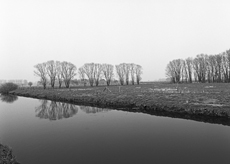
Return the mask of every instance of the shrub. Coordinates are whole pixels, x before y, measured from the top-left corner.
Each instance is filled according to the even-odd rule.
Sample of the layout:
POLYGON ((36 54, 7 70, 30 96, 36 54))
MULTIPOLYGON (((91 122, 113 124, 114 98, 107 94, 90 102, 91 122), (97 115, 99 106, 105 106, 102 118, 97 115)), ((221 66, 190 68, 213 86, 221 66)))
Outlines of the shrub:
POLYGON ((9 92, 17 89, 18 87, 18 85, 10 82, 8 83, 2 84, 0 87, 0 93, 4 94, 8 94, 9 92))
POLYGON ((34 83, 30 82, 27 84, 31 87, 33 84, 34 83))

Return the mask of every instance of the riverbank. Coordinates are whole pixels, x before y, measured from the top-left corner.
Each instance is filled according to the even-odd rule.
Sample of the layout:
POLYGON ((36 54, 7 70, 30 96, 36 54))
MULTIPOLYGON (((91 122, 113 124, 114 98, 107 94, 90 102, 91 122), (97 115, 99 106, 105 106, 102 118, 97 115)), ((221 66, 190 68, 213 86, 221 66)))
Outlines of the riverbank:
POLYGON ((171 84, 142 84, 144 85, 126 86, 111 86, 107 88, 105 86, 97 87, 79 87, 68 89, 46 89, 46 90, 39 88, 23 88, 10 92, 14 95, 49 100, 66 102, 81 105, 85 105, 110 108, 140 112, 161 114, 166 115, 172 115, 184 117, 191 117, 195 116, 202 117, 212 117, 228 119, 230 118, 230 92, 226 88, 225 84, 186 84, 181 85, 171 84))

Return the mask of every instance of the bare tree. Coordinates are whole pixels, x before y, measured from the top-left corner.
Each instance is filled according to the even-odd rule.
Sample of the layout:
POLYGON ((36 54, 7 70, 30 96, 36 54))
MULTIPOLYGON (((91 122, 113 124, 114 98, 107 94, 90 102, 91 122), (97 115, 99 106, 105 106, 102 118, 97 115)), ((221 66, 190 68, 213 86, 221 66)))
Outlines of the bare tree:
POLYGON ((56 77, 57 73, 56 62, 55 63, 52 59, 51 61, 48 61, 47 64, 47 72, 50 78, 51 87, 54 88, 56 77))
POLYGON ((223 77, 223 79, 224 77, 223 82, 228 82, 229 80, 229 63, 228 58, 226 52, 223 52, 222 55, 222 65, 223 77))
POLYGON ((173 60, 173 64, 175 69, 174 68, 175 74, 175 78, 177 83, 180 83, 181 82, 182 68, 182 59, 175 59, 177 60, 173 60))
POLYGON ((207 74, 206 72, 207 75, 206 76, 207 82, 211 83, 211 66, 209 57, 208 55, 206 68, 207 70, 207 74))
POLYGON ((124 81, 125 73, 123 67, 123 65, 121 64, 117 65, 116 66, 116 71, 119 78, 120 84, 123 85, 124 85, 124 81))
POLYGON ((193 61, 193 65, 194 73, 195 81, 201 82, 201 78, 200 69, 199 59, 197 58, 196 57, 193 61))
POLYGON ((214 77, 212 73, 215 69, 215 75, 217 70, 216 56, 210 56, 202 54, 198 55, 197 55, 195 59, 194 58, 193 63, 194 75, 198 82, 202 82, 203 83, 207 81, 205 80, 211 81, 212 75, 215 79, 216 74, 214 77))
POLYGON ((130 68, 131 82, 133 86, 135 83, 135 70, 136 64, 132 63, 130 64, 130 68))
POLYGON ((192 83, 192 67, 193 59, 191 58, 187 58, 186 60, 185 58, 186 69, 187 67, 188 79, 189 83, 192 83))
POLYGON ((215 60, 215 56, 213 55, 209 55, 208 60, 208 81, 211 82, 215 82, 215 65, 216 61, 215 60))
POLYGON ((130 64, 126 63, 122 63, 121 65, 122 65, 121 69, 122 68, 125 75, 125 79, 126 85, 129 85, 129 81, 130 71, 130 64))
POLYGON ((230 82, 230 49, 226 51, 226 56, 228 63, 229 72, 227 73, 229 73, 228 78, 229 76, 228 82, 230 82))
POLYGON ((109 86, 114 75, 114 70, 113 72, 114 66, 110 64, 103 64, 102 67, 102 71, 106 80, 107 86, 109 86))
POLYGON ((83 68, 81 66, 78 70, 79 78, 82 80, 80 81, 85 81, 85 73, 83 68))
POLYGON ((171 78, 171 81, 174 83, 179 83, 181 82, 182 68, 182 59, 175 59, 177 60, 170 61, 166 68, 166 76, 171 78))
POLYGON ((79 77, 82 83, 83 81, 85 87, 86 83, 85 74, 83 67, 80 67, 78 70, 79 77))
POLYGON ((141 80, 142 68, 140 65, 136 65, 135 69, 136 79, 137 84, 139 85, 141 80))
POLYGON ((87 77, 88 77, 90 86, 93 86, 94 82, 94 70, 95 66, 94 68, 94 63, 87 63, 83 65, 82 68, 87 77))
POLYGON ((221 81, 222 77, 222 58, 221 54, 217 54, 219 55, 215 55, 216 63, 215 68, 216 72, 215 70, 215 75, 217 79, 217 82, 221 82, 222 80, 221 81))
POLYGON ((185 82, 187 83, 188 81, 188 70, 187 65, 185 60, 181 60, 182 64, 181 62, 182 66, 182 68, 181 73, 182 71, 181 75, 182 73, 182 78, 181 79, 182 83, 185 82))
POLYGON ((173 65, 175 73, 175 79, 177 83, 180 83, 181 81, 182 65, 182 59, 177 59, 172 61, 173 63, 173 65))
POLYGON ((166 69, 166 77, 170 78, 170 79, 172 83, 176 83, 175 72, 175 70, 174 65, 172 61, 171 61, 167 64, 166 69))
POLYGON ((100 79, 102 74, 102 65, 97 63, 95 63, 94 66, 94 81, 96 86, 100 85, 99 84, 100 79))
POLYGON ((76 71, 77 69, 75 65, 69 62, 64 61, 64 62, 61 63, 62 74, 61 74, 65 84, 66 88, 69 88, 71 80, 76 75, 76 71))
POLYGON ((34 72, 35 74, 36 75, 40 77, 40 80, 42 84, 44 89, 46 89, 47 82, 47 78, 46 75, 47 77, 46 63, 40 63, 42 64, 38 64, 34 66, 36 69, 34 72))
POLYGON ((57 77, 59 85, 59 88, 61 88, 63 80, 62 73, 62 69, 61 62, 57 61, 56 64, 57 77))
POLYGON ((199 54, 201 55, 197 55, 195 59, 196 60, 194 64, 196 64, 196 66, 195 66, 197 70, 198 80, 199 82, 203 82, 203 84, 206 80, 207 67, 208 61, 207 63, 208 59, 208 56, 203 54, 199 54))

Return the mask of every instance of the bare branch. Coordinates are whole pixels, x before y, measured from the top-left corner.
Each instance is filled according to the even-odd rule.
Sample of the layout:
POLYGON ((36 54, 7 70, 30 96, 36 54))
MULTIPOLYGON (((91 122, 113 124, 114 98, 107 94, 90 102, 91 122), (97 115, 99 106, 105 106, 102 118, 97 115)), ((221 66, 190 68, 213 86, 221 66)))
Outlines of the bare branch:
POLYGON ((39 76, 44 89, 46 89, 47 82, 47 78, 46 75, 47 77, 46 63, 41 63, 43 64, 38 64, 34 66, 36 69, 34 72, 36 76, 39 76))

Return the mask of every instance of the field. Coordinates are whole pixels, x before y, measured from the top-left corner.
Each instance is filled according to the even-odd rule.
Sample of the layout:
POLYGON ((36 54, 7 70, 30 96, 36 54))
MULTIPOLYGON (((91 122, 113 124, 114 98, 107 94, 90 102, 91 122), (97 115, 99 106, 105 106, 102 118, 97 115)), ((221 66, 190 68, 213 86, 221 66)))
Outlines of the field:
POLYGON ((29 88, 19 89, 12 92, 11 93, 16 95, 58 101, 67 102, 80 105, 86 105, 110 108, 135 112, 142 112, 156 115, 191 119, 200 121, 218 123, 230 125, 230 84, 224 83, 206 83, 180 84, 158 83, 143 83, 139 85, 112 86, 108 87, 104 86, 94 87, 76 87, 69 89, 62 88, 48 89, 44 90, 40 88, 29 88))

